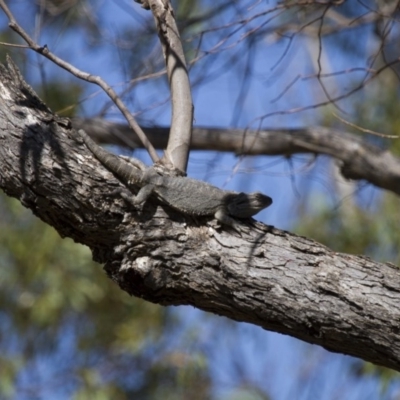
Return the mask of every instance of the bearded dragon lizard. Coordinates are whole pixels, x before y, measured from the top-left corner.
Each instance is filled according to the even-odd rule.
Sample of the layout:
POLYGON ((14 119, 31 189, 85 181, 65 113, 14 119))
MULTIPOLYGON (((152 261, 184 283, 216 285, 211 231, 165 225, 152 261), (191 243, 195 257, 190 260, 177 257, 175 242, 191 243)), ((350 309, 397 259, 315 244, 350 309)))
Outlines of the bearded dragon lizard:
POLYGON ((141 188, 136 196, 122 192, 120 196, 137 208, 141 207, 153 193, 160 201, 185 214, 193 216, 212 216, 220 222, 231 227, 240 233, 242 229, 234 218, 249 218, 271 205, 273 201, 270 197, 259 192, 247 193, 222 190, 205 182, 185 177, 165 176, 160 174, 152 167, 148 167, 137 159, 120 157, 108 152, 94 142, 83 130, 78 130, 83 141, 98 161, 102 164, 130 189, 135 186, 141 188))

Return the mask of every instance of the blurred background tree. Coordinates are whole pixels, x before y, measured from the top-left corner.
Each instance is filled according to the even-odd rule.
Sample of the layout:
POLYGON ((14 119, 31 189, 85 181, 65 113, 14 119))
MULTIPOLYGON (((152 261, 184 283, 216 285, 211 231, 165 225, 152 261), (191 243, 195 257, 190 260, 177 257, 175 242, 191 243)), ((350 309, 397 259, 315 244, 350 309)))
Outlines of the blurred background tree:
MULTIPOLYGON (((239 324, 186 307, 164 308, 130 297, 107 278, 98 265, 92 264, 89 250, 60 237, 16 201, 0 196, 0 398, 8 399, 260 399, 400 399, 400 380, 398 374, 372 365, 245 324, 239 324)), ((361 135, 399 155, 399 141, 361 133, 341 122, 335 115, 377 132, 397 134, 400 123, 398 109, 399 93, 398 71, 400 32, 398 4, 394 1, 282 2, 185 0, 174 3, 190 67, 195 103, 195 124, 228 128, 291 127, 322 124, 361 135)), ((325 157, 301 156, 245 159, 210 151, 192 153, 189 175, 232 189, 261 190, 273 196, 274 208, 259 215, 267 223, 311 237, 340 252, 364 254, 378 260, 399 263, 399 199, 364 183, 344 182, 334 162, 325 157)), ((129 0, 100 1, 88 0, 21 0, 8 2, 19 22, 36 40, 76 66, 101 76, 114 86, 143 125, 169 125, 169 89, 165 77, 163 60, 151 15, 129 0)), ((29 83, 52 109, 64 116, 99 117, 121 122, 121 115, 98 88, 76 79, 36 54, 20 48, 0 46, 1 58, 10 53, 29 83)), ((1 43, 22 43, 8 28, 4 16, 0 15, 1 43)), ((149 161, 143 150, 134 149, 135 156, 149 161)))

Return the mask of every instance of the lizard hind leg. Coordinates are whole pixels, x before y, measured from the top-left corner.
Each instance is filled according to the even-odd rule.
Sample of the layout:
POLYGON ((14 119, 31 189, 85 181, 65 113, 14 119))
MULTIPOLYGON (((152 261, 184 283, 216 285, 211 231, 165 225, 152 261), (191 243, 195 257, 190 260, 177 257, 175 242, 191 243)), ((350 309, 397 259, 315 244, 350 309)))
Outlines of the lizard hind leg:
POLYGON ((136 196, 129 194, 126 191, 122 191, 120 194, 121 196, 124 200, 135 208, 140 209, 142 209, 144 204, 149 197, 152 193, 154 189, 154 185, 147 184, 141 188, 136 196))

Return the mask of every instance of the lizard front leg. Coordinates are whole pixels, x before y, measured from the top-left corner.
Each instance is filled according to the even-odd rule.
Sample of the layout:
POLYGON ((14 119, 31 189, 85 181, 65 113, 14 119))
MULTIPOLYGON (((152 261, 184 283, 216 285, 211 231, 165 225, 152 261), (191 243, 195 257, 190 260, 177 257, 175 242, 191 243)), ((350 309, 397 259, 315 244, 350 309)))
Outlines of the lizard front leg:
POLYGON ((248 231, 248 229, 237 222, 236 220, 229 216, 224 208, 219 208, 214 215, 215 218, 220 222, 225 225, 229 226, 241 235, 242 232, 244 232, 248 231))

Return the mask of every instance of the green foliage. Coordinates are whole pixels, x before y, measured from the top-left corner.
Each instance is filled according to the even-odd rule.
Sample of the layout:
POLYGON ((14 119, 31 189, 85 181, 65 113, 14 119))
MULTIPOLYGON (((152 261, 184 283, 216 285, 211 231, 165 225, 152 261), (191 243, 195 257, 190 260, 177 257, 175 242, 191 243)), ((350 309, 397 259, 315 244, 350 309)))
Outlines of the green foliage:
MULTIPOLYGON (((384 76, 376 82, 375 87, 371 88, 371 95, 367 101, 360 102, 356 106, 356 113, 361 126, 382 134, 399 135, 400 129, 400 115, 397 107, 399 99, 398 86, 394 80, 398 77, 388 76, 384 76)), ((369 140, 379 144, 383 147, 389 149, 395 156, 400 156, 400 139, 386 139, 379 136, 372 135, 368 135, 369 140)), ((353 132, 366 136, 365 134, 353 129, 353 132)))
POLYGON ((383 396, 388 389, 390 384, 395 380, 399 380, 400 378, 399 373, 387 368, 382 367, 372 364, 368 362, 356 362, 353 367, 353 371, 352 371, 354 375, 359 377, 370 376, 374 376, 380 380, 381 388, 381 393, 383 396))
MULTIPOLYGON (((17 64, 21 66, 21 73, 25 74, 26 70, 25 68, 26 64, 27 56, 25 52, 18 51, 16 48, 7 46, 0 46, 0 60, 3 64, 6 59, 6 55, 9 55, 17 64)), ((4 28, 0 30, 0 42, 5 43, 22 43, 22 42, 19 36, 5 26, 4 28)))
POLYGON ((77 112, 79 103, 79 99, 83 92, 83 87, 75 79, 71 82, 55 81, 46 82, 35 89, 40 98, 57 114, 64 117, 73 117, 77 112))
POLYGON ((310 201, 309 208, 314 210, 311 216, 304 217, 296 228, 296 232, 302 235, 309 236, 333 249, 333 250, 352 254, 362 254, 384 262, 389 261, 396 264, 400 264, 400 256, 398 252, 400 241, 400 233, 397 226, 400 216, 400 210, 397 197, 389 193, 385 193, 379 200, 379 208, 375 210, 368 209, 358 203, 351 205, 345 212, 340 204, 337 208, 330 207, 321 196, 315 195, 310 201))

